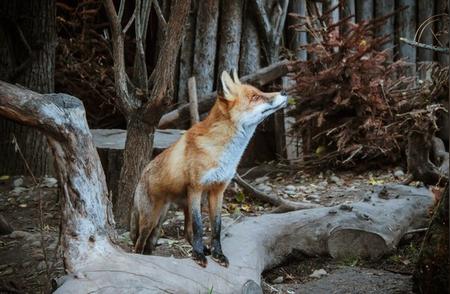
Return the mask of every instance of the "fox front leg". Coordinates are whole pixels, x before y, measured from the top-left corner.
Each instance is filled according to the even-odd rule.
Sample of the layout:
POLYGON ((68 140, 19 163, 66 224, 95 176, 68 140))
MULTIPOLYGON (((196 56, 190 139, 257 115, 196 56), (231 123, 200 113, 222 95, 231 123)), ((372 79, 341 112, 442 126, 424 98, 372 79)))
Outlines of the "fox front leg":
POLYGON ((223 254, 221 244, 221 215, 223 195, 226 185, 220 185, 215 187, 210 191, 209 200, 209 214, 211 226, 212 235, 211 242, 211 255, 212 259, 219 263, 219 264, 223 266, 228 267, 229 263, 227 257, 223 254))
POLYGON ((193 248, 192 253, 192 257, 196 263, 203 267, 207 267, 207 261, 206 257, 204 253, 203 234, 203 230, 201 212, 201 191, 194 191, 189 189, 188 194, 188 211, 190 216, 191 216, 193 236, 192 237, 192 246, 193 248))

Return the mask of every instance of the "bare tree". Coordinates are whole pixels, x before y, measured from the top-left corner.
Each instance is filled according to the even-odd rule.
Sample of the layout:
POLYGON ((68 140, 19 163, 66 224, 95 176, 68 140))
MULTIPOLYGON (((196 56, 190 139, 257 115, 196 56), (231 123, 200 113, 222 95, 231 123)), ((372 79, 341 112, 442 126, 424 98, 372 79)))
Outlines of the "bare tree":
POLYGON ((136 0, 134 14, 128 22, 132 23, 134 18, 136 50, 132 83, 126 71, 124 39, 128 26, 122 27, 122 19, 125 1, 122 0, 118 12, 112 0, 104 0, 104 5, 111 24, 114 65, 114 76, 118 98, 116 103, 127 120, 127 136, 124 153, 124 163, 121 171, 118 195, 115 202, 114 211, 118 225, 128 227, 130 205, 134 190, 144 167, 150 160, 153 147, 153 137, 157 124, 172 100, 174 74, 177 55, 183 38, 183 29, 187 20, 191 1, 173 0, 170 19, 166 22, 157 1, 136 0), (147 69, 145 41, 149 16, 152 5, 158 17, 160 29, 163 33, 163 39, 160 53, 155 66, 151 72, 147 69))

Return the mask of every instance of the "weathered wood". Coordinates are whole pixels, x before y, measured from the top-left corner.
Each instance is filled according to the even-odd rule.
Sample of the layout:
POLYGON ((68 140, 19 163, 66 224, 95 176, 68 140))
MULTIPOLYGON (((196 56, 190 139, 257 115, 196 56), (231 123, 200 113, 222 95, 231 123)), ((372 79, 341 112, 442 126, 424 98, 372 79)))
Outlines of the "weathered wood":
POLYGON ((196 87, 196 82, 195 77, 191 77, 188 81, 189 104, 190 108, 190 117, 191 125, 193 125, 199 122, 200 121, 198 109, 198 99, 196 87))
MULTIPOLYGON (((416 29, 416 0, 399 0, 399 6, 407 8, 399 12, 397 24, 400 26, 399 31, 399 36, 408 39, 413 40, 416 29)), ((416 73, 416 48, 407 44, 403 42, 400 42, 399 47, 399 57, 405 59, 407 63, 405 71, 406 75, 411 76, 416 73)))
POLYGON ((357 1, 355 10, 356 12, 356 22, 360 22, 364 20, 369 20, 373 18, 374 8, 374 1, 372 0, 366 0, 362 1, 357 1))
POLYGON ((256 24, 256 20, 254 16, 254 12, 251 7, 249 1, 244 1, 245 4, 244 13, 243 25, 242 32, 240 53, 239 68, 239 75, 242 76, 251 74, 259 70, 262 66, 262 49, 261 51, 262 44, 258 34, 258 29, 256 24))
POLYGON ((238 70, 239 66, 239 59, 241 39, 243 1, 239 0, 221 0, 220 7, 220 43, 218 47, 219 52, 217 57, 218 63, 217 77, 224 71, 230 72, 234 69, 238 70))
MULTIPOLYGON (((434 27, 434 24, 427 25, 422 32, 421 26, 423 26, 425 21, 429 18, 434 15, 435 1, 423 0, 417 0, 418 22, 417 20, 418 31, 419 35, 416 35, 415 41, 429 45, 433 45, 433 38, 432 31, 434 27)), ((417 61, 433 61, 434 52, 429 50, 418 48, 417 51, 417 61)))
POLYGON ((203 1, 199 1, 197 14, 196 27, 195 44, 194 57, 193 74, 196 78, 197 82, 197 89, 199 97, 201 100, 205 94, 209 93, 213 90, 214 80, 217 40, 218 17, 219 11, 219 0, 205 0, 203 1))
MULTIPOLYGON (((299 32, 288 28, 290 27, 299 21, 293 17, 288 17, 287 24, 288 32, 290 36, 288 44, 289 48, 295 52, 296 56, 299 60, 307 60, 307 53, 306 49, 300 47, 307 44, 307 33, 303 31, 299 32)), ((289 2, 289 13, 293 13, 298 15, 302 17, 306 17, 306 0, 294 0, 289 2)))
POLYGON ((188 87, 187 80, 192 76, 193 72, 192 68, 193 64, 194 54, 195 34, 195 30, 197 6, 197 0, 193 0, 191 6, 191 7, 186 26, 185 34, 181 48, 180 55, 179 75, 178 94, 178 103, 188 103, 188 87))
MULTIPOLYGON (((435 14, 439 16, 439 20, 436 24, 437 28, 436 31, 440 33, 438 37, 438 41, 437 44, 441 47, 449 48, 449 36, 444 32, 448 31, 450 27, 449 22, 449 9, 447 5, 447 1, 436 1, 435 6, 436 4, 436 10, 435 14)), ((439 62, 442 66, 449 66, 449 55, 447 54, 437 53, 437 58, 439 62)))
POLYGON ((114 224, 104 176, 103 170, 88 127, 82 102, 76 98, 65 94, 53 94, 43 95, 0 81, 0 115, 35 128, 41 131, 47 138, 55 159, 55 164, 62 195, 61 243, 64 251, 63 257, 66 270, 73 273, 90 259, 89 255, 107 256, 116 251, 112 242, 115 238, 114 224))
MULTIPOLYGON (((251 84, 260 87, 265 85, 283 76, 292 71, 295 67, 290 61, 284 60, 261 69, 253 73, 240 78, 242 82, 251 84)), ((175 125, 178 123, 189 120, 190 115, 188 103, 182 105, 178 108, 164 115, 159 122, 159 128, 164 129, 175 125)), ((217 96, 217 92, 213 92, 199 98, 199 113, 202 114, 209 111, 215 101, 217 96)))
POLYGON ((223 249, 230 261, 230 266, 225 268, 210 260, 206 268, 199 267, 190 259, 178 259, 165 257, 136 255, 118 252, 112 256, 94 256, 85 266, 78 269, 77 278, 69 277, 55 293, 85 293, 102 290, 111 293, 136 292, 205 293, 209 291, 216 293, 242 293, 249 283, 260 285, 261 273, 264 269, 273 267, 283 261, 287 255, 296 250, 300 251, 309 256, 328 255, 335 257, 363 257, 376 258, 393 251, 404 234, 409 230, 423 227, 426 222, 427 209, 433 203, 428 189, 395 185, 384 188, 377 186, 369 201, 334 207, 312 209, 279 214, 269 214, 258 217, 250 217, 238 223, 229 225, 224 224, 223 233, 223 249), (383 197, 377 197, 381 189, 383 197))
POLYGON ((413 277, 414 287, 415 293, 439 293, 444 292, 449 289, 449 264, 448 260, 449 256, 449 190, 447 185, 437 206, 434 213, 420 251, 413 277))
MULTIPOLYGON (((392 61, 394 52, 394 16, 387 18, 383 25, 378 28, 380 29, 376 32, 377 36, 391 35, 391 39, 387 42, 382 45, 381 48, 383 50, 388 50, 390 55, 388 60, 392 61)), ((394 12, 395 10, 395 1, 389 0, 380 0, 376 1, 375 10, 375 17, 380 17, 385 16, 394 12)))

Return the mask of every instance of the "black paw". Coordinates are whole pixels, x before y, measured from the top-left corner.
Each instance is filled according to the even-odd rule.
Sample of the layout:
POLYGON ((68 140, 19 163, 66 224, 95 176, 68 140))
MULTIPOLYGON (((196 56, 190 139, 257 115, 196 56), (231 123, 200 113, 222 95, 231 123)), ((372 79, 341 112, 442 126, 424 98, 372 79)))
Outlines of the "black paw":
POLYGON ((216 252, 212 252, 212 259, 221 265, 225 267, 227 267, 229 266, 229 262, 227 257, 222 253, 216 252))
POLYGON ((207 261, 206 256, 202 253, 197 252, 193 251, 192 253, 192 257, 194 261, 198 264, 203 267, 206 267, 207 265, 207 261))
POLYGON ((207 256, 211 255, 211 251, 210 248, 209 248, 205 245, 203 249, 203 254, 207 256))

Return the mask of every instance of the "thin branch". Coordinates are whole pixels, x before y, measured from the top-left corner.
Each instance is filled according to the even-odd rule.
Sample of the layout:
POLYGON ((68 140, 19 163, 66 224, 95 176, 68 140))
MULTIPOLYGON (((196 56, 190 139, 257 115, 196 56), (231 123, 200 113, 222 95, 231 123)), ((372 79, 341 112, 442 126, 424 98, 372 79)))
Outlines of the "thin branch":
POLYGON ((154 5, 155 11, 161 25, 164 32, 166 32, 167 27, 167 23, 162 12, 160 7, 158 1, 154 1, 154 5))
POLYGON ((426 49, 431 50, 442 53, 449 54, 449 48, 440 47, 432 45, 421 43, 415 41, 409 40, 405 38, 401 37, 400 40, 405 43, 409 45, 417 47, 426 49))
POLYGON ((125 5, 126 0, 121 0, 120 2, 118 16, 119 21, 121 21, 122 20, 124 11, 125 5))
POLYGON ((136 53, 135 58, 136 58, 134 74, 135 74, 134 78, 138 83, 138 87, 144 92, 144 96, 147 96, 148 92, 148 78, 147 68, 146 64, 145 51, 142 38, 144 29, 142 22, 146 17, 142 2, 142 0, 136 0, 135 21, 135 29, 136 53))
POLYGON ((255 7, 256 17, 258 23, 260 27, 263 31, 263 35, 266 45, 269 45, 272 37, 272 27, 264 5, 263 1, 259 0, 254 0, 253 3, 255 7))
POLYGON ((108 17, 110 21, 112 34, 113 57, 114 61, 114 75, 116 92, 118 96, 117 103, 122 112, 126 115, 132 111, 133 107, 133 98, 130 94, 128 89, 127 80, 127 75, 125 69, 124 46, 124 40, 122 32, 121 24, 115 9, 114 4, 112 0, 104 0, 103 3, 108 17))
POLYGON ((135 15, 136 11, 134 11, 131 17, 128 22, 124 28, 122 32, 123 34, 127 34, 126 33, 131 26, 133 22, 135 19, 135 15))
POLYGON ((273 211, 278 213, 291 211, 305 209, 315 208, 320 207, 320 205, 311 203, 299 202, 289 201, 273 195, 266 194, 262 192, 255 188, 243 179, 236 173, 233 179, 236 183, 240 185, 251 197, 259 201, 266 202, 276 206, 275 210, 273 211))

